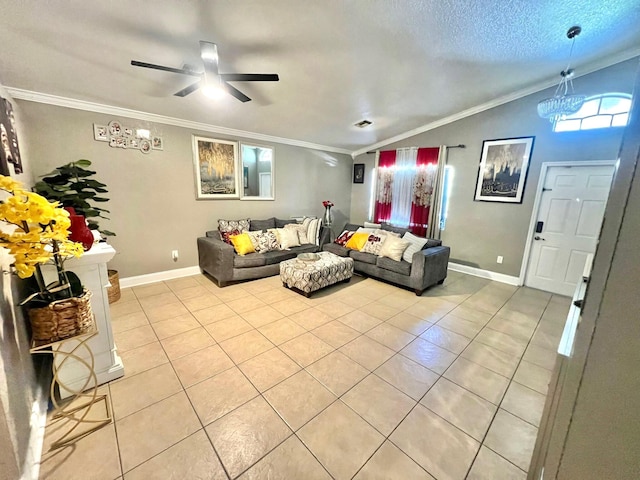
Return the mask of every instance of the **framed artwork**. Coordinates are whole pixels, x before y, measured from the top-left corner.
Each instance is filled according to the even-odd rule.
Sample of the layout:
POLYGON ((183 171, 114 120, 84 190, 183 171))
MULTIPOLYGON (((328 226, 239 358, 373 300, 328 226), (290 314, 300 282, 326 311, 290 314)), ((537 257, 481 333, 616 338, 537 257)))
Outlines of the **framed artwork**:
POLYGON ((207 138, 193 135, 194 170, 196 183, 196 199, 236 199, 240 197, 240 193, 238 153, 238 146, 237 142, 207 138))
POLYGON ((102 141, 107 142, 109 141, 109 131, 107 126, 105 125, 101 125, 95 124, 93 125, 94 133, 94 139, 98 141, 102 141))
POLYGON ((15 174, 23 173, 21 158, 18 143, 15 121, 12 105, 7 99, 0 97, 0 174, 7 176, 11 174, 9 166, 12 165, 15 174))
POLYGON ((509 203, 522 203, 524 188, 535 137, 521 137, 509 139, 485 140, 483 145, 474 199, 476 201, 487 201, 509 203))
POLYGON ((360 183, 364 183, 365 164, 354 164, 353 177, 353 183, 356 184, 360 183))
POLYGON ((162 137, 157 136, 153 136, 155 137, 152 137, 152 149, 155 150, 163 150, 163 141, 162 137))

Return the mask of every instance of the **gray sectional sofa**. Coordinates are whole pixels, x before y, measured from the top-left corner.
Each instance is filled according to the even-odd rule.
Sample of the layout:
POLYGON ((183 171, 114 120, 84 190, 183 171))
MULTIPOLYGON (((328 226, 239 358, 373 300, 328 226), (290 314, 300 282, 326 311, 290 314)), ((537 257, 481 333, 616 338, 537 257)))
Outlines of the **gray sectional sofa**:
MULTIPOLYGON (((263 253, 252 253, 242 256, 236 253, 233 246, 228 244, 221 240, 218 230, 207 231, 205 237, 197 238, 197 243, 200 269, 212 276, 220 288, 237 281, 249 280, 278 275, 280 262, 294 258, 301 253, 314 253, 320 251, 320 246, 315 244, 306 244, 286 250, 271 251, 263 253)), ((283 220, 272 218, 268 220, 252 221, 251 230, 260 230, 270 228, 281 228, 287 223, 295 223, 295 220, 283 220)), ((320 239, 327 235, 321 228, 320 239)))
MULTIPOLYGON (((396 261, 386 257, 380 257, 370 253, 366 253, 355 250, 348 249, 336 243, 328 243, 323 246, 323 250, 345 257, 351 257, 354 261, 354 270, 359 273, 386 281, 412 289, 417 295, 421 295, 425 289, 436 284, 442 284, 446 278, 450 248, 442 245, 440 240, 429 239, 423 249, 415 253, 412 258, 412 263, 403 260, 396 261)), ((384 224, 380 228, 398 233, 402 235, 409 230, 384 224)), ((362 226, 347 223, 343 230, 355 231, 362 226)))

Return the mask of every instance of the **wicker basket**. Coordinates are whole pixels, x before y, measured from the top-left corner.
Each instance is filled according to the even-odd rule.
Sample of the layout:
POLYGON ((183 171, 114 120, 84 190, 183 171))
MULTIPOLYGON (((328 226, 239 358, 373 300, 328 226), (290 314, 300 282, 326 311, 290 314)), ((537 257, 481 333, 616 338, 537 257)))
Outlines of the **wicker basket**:
POLYGON ((110 283, 110 287, 107 288, 108 300, 110 304, 118 301, 121 297, 118 271, 114 270, 108 270, 108 279, 110 283))
POLYGON ((94 320, 90 301, 92 293, 84 289, 82 296, 60 300, 53 302, 46 307, 29 309, 28 313, 31 324, 33 341, 47 343, 57 341, 87 332, 94 328, 94 320))

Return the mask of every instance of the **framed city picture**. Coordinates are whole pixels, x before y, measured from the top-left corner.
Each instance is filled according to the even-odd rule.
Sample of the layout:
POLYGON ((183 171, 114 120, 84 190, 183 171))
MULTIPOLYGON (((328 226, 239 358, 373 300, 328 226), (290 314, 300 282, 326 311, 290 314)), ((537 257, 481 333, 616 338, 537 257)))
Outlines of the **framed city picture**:
POLYGON ((196 199, 236 199, 240 197, 238 144, 232 141, 212 139, 193 135, 194 170, 196 183, 196 199))
POLYGON ((476 187, 474 201, 487 201, 509 203, 522 203, 524 188, 535 137, 520 137, 509 139, 485 140, 483 144, 476 187))

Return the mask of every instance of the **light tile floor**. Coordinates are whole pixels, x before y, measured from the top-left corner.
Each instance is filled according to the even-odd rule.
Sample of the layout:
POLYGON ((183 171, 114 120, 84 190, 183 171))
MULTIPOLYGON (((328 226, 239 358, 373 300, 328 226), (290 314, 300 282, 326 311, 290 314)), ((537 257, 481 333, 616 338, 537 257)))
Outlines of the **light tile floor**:
POLYGON ((48 426, 40 478, 53 479, 308 479, 525 479, 532 452, 558 343, 571 299, 451 272, 444 285, 431 288, 420 298, 408 291, 371 279, 354 277, 350 283, 330 287, 307 299, 282 287, 278 276, 221 288, 200 275, 124 290, 120 301, 111 305, 115 338, 127 375, 100 388, 109 392, 116 422, 62 450, 46 451, 57 429, 48 426))

